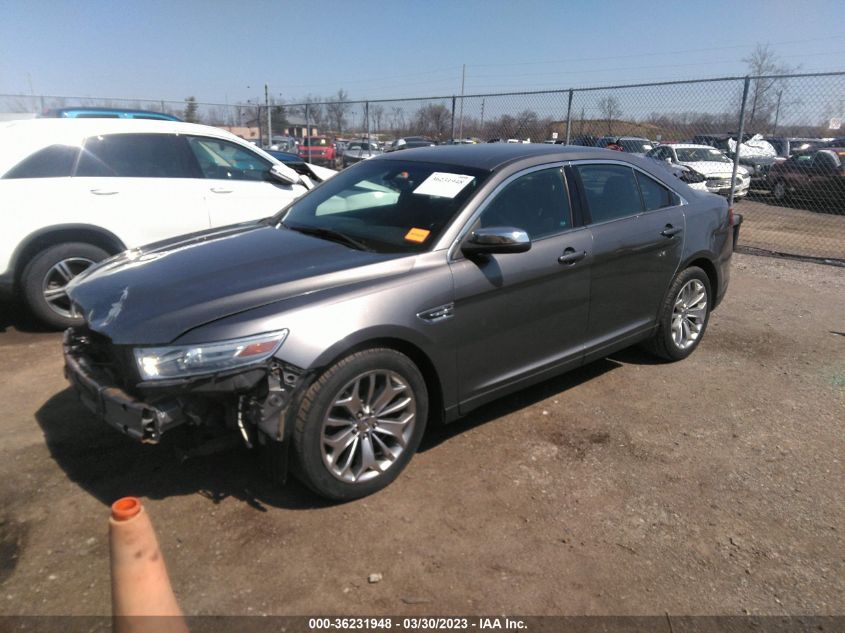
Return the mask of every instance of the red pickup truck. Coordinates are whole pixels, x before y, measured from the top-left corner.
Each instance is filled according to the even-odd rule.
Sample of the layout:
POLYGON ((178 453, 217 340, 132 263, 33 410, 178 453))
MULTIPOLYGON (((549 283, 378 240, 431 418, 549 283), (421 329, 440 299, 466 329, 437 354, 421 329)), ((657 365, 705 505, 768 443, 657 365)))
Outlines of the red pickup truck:
POLYGON ((335 166, 336 159, 334 146, 328 138, 321 136, 305 137, 299 147, 299 157, 305 161, 311 163, 331 167, 335 166))

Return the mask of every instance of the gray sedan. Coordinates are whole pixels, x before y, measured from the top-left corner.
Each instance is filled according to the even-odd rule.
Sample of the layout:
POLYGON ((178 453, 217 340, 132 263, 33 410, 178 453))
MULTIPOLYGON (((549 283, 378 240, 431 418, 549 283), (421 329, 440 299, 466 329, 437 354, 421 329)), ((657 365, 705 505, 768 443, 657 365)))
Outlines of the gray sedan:
POLYGON ((87 322, 65 333, 66 373, 88 406, 118 431, 152 444, 179 425, 215 427, 241 435, 245 445, 260 452, 267 473, 283 482, 291 460, 296 476, 321 496, 342 501, 369 495, 392 482, 412 459, 427 425, 451 422, 486 402, 638 343, 668 362, 687 358, 702 341, 710 314, 727 292, 734 228, 725 198, 694 190, 650 161, 603 149, 541 145, 482 145, 412 149, 366 160, 336 175, 270 219, 205 232, 126 252, 79 275, 68 290, 74 306, 87 322))
POLYGON ((367 141, 350 141, 342 156, 342 166, 345 168, 355 163, 375 157, 383 153, 375 142, 367 141))

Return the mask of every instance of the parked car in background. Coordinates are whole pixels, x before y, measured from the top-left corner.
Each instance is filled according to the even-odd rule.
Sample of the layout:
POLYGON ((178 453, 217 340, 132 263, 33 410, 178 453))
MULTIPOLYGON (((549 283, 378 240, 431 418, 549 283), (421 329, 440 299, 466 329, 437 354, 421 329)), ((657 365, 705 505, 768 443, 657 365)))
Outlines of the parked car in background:
MULTIPOLYGON (((652 158, 674 164, 684 165, 701 174, 705 177, 704 185, 709 192, 724 195, 730 195, 733 163, 722 151, 706 145, 674 143, 667 143, 658 146, 647 153, 647 157, 652 158)), ((746 167, 739 165, 737 171, 736 180, 734 184, 734 199, 741 199, 747 195, 750 185, 750 176, 746 167)))
POLYGON ((827 144, 822 140, 814 138, 786 137, 767 137, 765 140, 772 145, 777 154, 776 160, 782 161, 797 153, 814 150, 827 144))
POLYGON ((703 340, 710 314, 726 294, 733 241, 732 215, 724 198, 691 190, 665 170, 652 170, 647 161, 604 151, 543 145, 481 145, 392 152, 342 172, 271 219, 176 239, 119 256, 77 277, 68 292, 86 321, 65 334, 66 374, 87 405, 122 433, 152 444, 180 424, 206 425, 239 434, 259 450, 271 476, 283 481, 290 454, 298 478, 320 495, 337 500, 357 499, 388 486, 411 460, 429 422, 449 422, 496 398, 640 342, 661 358, 676 362, 689 356, 703 340))
POLYGON ((336 157, 335 148, 332 142, 325 136, 304 137, 299 146, 299 155, 304 161, 328 167, 334 167, 336 163, 336 157))
POLYGON ((405 137, 397 139, 391 145, 390 152, 394 151, 415 148, 435 146, 436 144, 434 140, 424 137, 412 136, 410 137, 405 137))
POLYGON ((342 167, 345 168, 355 163, 375 157, 384 153, 378 147, 377 143, 370 141, 357 141, 353 140, 348 142, 347 147, 342 157, 342 167))
POLYGON ((791 197, 807 198, 837 203, 840 213, 845 212, 842 206, 845 202, 845 144, 841 147, 833 147, 797 154, 782 162, 776 163, 769 172, 772 196, 781 203, 791 197))
POLYGON ((44 112, 42 118, 109 118, 132 119, 145 119, 175 121, 181 121, 181 119, 173 115, 154 111, 110 108, 85 107, 70 107, 51 109, 44 112))
POLYGON ((81 322, 65 291, 69 281, 95 263, 125 249, 183 234, 270 216, 312 187, 312 182, 249 143, 219 128, 171 121, 59 118, 18 121, 0 126, 0 204, 4 211, 0 233, 0 290, 6 295, 19 294, 33 313, 44 323, 58 328, 81 322))
POLYGON ((622 152, 630 153, 641 156, 653 148, 653 143, 648 139, 640 137, 624 136, 607 136, 597 139, 595 146, 598 147, 606 148, 611 144, 620 147, 622 152))
MULTIPOLYGON (((738 163, 747 169, 751 180, 751 185, 757 188, 768 188, 768 182, 767 175, 772 166, 776 161, 776 153, 773 146, 769 152, 740 151, 738 163)), ((692 143, 711 146, 722 151, 732 161, 736 153, 736 134, 700 134, 693 137, 692 143)), ((755 137, 759 138, 761 136, 747 133, 743 135, 740 147, 752 141, 755 137)))
POLYGON ((273 136, 271 140, 270 146, 266 149, 288 153, 297 153, 299 143, 296 138, 289 136, 273 136))

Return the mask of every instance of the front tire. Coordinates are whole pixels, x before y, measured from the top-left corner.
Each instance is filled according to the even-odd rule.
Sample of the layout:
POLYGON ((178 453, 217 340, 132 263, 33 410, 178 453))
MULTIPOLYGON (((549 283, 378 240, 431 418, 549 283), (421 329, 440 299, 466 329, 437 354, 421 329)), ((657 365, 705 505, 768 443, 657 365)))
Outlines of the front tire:
POLYGON ((785 181, 781 180, 777 180, 772 188, 772 194, 776 201, 780 203, 787 202, 788 194, 785 181))
POLYGON ((415 364, 405 355, 392 349, 376 348, 351 354, 330 367, 312 384, 302 399, 292 439, 297 477, 316 493, 331 500, 346 501, 366 496, 386 487, 400 474, 417 450, 425 429, 428 412, 428 396, 424 379, 415 364))
POLYGON ((701 268, 692 266, 677 274, 669 288, 660 310, 657 329, 651 339, 645 342, 646 349, 659 357, 671 361, 681 360, 689 356, 699 344, 705 332, 709 318, 711 291, 709 278, 701 268))
POLYGON ((67 284, 75 277, 110 255, 104 250, 91 244, 78 242, 59 244, 47 248, 31 260, 24 270, 21 280, 24 299, 31 312, 43 323, 53 328, 62 329, 83 323, 83 317, 74 314, 66 290, 67 284))

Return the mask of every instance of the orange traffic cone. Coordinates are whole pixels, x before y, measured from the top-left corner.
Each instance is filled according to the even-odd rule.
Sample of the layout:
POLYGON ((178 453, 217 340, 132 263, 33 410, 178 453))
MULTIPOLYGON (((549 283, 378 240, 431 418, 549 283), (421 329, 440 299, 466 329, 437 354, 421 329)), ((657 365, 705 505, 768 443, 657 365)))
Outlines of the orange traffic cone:
POLYGON ((115 631, 119 633, 187 633, 188 629, 172 590, 166 568, 152 524, 139 499, 132 497, 125 497, 115 502, 111 507, 110 530, 110 548, 113 622, 115 631))

